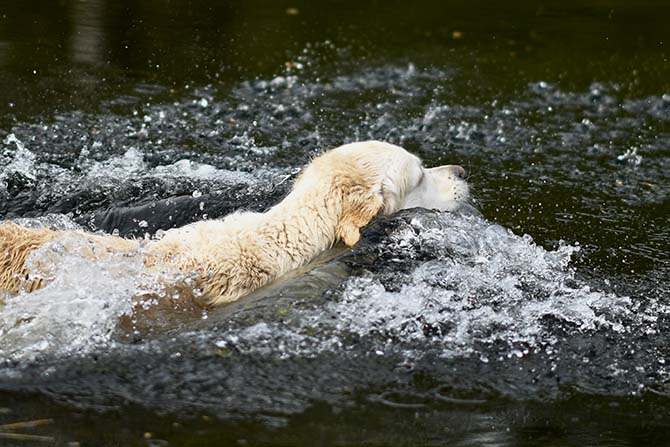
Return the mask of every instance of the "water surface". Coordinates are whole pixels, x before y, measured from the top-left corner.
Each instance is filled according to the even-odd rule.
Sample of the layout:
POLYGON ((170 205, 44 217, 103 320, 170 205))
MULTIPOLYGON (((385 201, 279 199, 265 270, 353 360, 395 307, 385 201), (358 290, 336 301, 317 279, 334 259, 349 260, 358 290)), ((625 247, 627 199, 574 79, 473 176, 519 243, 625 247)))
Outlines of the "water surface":
POLYGON ((130 299, 141 280, 138 259, 110 257, 97 265, 48 247, 35 255, 58 272, 59 280, 31 296, 6 297, 0 316, 0 423, 52 417, 54 424, 21 432, 52 436, 57 446, 76 441, 86 445, 512 445, 663 445, 668 443, 668 331, 670 327, 670 67, 667 60, 669 6, 664 2, 477 2, 213 2, 88 2, 5 2, 0 20, 0 216, 26 225, 85 229, 139 237, 204 218, 216 218, 238 208, 263 210, 283 197, 296 170, 322 150, 355 140, 378 139, 394 142, 423 157, 427 166, 457 162, 467 167, 481 217, 412 210, 372 223, 357 249, 334 253, 307 272, 229 307, 208 312, 161 310, 148 319, 130 316, 130 299))

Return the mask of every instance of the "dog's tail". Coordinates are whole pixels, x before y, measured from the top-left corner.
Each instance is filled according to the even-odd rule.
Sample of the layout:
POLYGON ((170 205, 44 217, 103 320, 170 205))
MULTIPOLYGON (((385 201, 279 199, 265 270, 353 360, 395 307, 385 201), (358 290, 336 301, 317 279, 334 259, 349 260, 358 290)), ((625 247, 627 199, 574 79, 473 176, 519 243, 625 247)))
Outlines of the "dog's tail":
POLYGON ((30 278, 24 264, 30 253, 37 249, 45 243, 57 237, 60 233, 47 229, 29 229, 10 222, 0 223, 0 290, 17 294, 20 290, 31 291, 44 287, 45 281, 41 278, 30 278))

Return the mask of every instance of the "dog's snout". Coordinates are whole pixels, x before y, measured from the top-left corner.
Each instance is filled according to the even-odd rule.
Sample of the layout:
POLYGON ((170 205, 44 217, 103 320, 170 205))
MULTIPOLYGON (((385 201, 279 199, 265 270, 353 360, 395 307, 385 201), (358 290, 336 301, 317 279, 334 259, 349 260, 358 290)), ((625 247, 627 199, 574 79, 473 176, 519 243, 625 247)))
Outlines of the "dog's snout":
POLYGON ((462 179, 464 179, 467 177, 467 173, 465 169, 462 166, 458 165, 452 165, 452 170, 456 176, 462 179))

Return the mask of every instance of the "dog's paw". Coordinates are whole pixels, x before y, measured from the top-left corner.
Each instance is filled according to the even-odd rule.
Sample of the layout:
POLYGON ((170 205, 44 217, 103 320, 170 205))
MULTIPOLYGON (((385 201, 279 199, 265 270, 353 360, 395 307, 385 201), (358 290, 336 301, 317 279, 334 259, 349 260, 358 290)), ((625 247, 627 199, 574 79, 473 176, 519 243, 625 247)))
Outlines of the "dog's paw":
POLYGON ((339 229, 339 237, 348 247, 352 247, 357 244, 360 239, 360 232, 358 227, 350 224, 346 225, 341 225, 339 229))

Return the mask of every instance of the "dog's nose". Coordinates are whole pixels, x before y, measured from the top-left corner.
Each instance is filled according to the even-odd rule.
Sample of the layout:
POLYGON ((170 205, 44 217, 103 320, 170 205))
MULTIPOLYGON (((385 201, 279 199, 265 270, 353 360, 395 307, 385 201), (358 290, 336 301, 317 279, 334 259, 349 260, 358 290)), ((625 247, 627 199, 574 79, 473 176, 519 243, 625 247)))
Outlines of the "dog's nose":
POLYGON ((462 179, 464 179, 467 177, 467 173, 465 169, 462 166, 458 165, 453 165, 452 168, 453 171, 456 176, 462 179))

